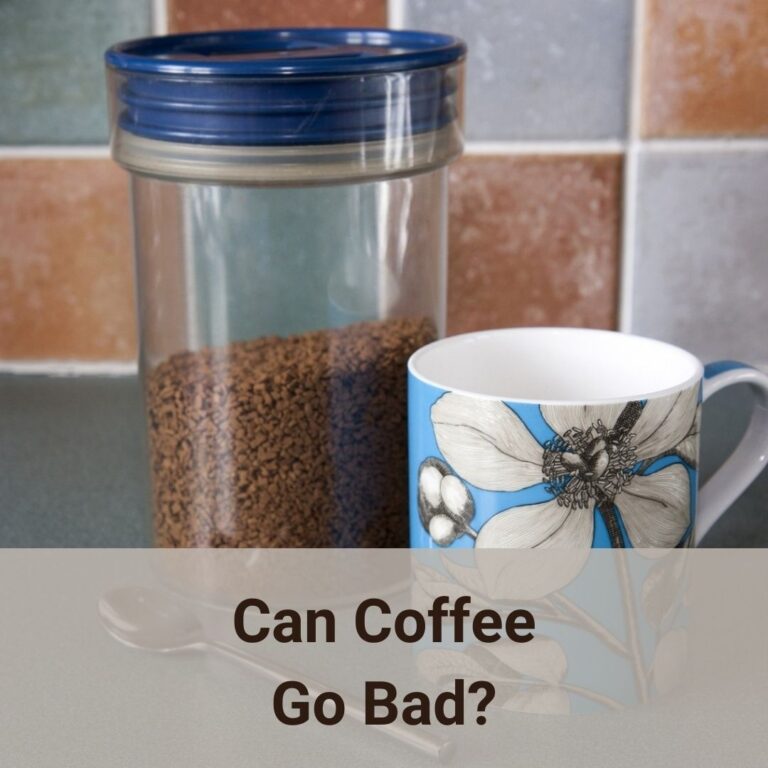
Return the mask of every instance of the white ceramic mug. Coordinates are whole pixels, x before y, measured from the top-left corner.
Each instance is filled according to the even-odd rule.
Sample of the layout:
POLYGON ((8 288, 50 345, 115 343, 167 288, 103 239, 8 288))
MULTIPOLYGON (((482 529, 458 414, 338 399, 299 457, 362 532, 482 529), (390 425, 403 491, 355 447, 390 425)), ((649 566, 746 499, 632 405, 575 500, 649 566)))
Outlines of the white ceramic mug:
POLYGON ((411 546, 472 547, 677 547, 699 540, 763 469, 768 457, 768 374, 735 361, 704 365, 690 353, 660 341, 607 331, 548 328, 517 328, 446 337, 417 351, 409 361, 409 441, 411 546), (756 395, 750 424, 736 451, 698 493, 700 403, 728 385, 748 383, 756 395))

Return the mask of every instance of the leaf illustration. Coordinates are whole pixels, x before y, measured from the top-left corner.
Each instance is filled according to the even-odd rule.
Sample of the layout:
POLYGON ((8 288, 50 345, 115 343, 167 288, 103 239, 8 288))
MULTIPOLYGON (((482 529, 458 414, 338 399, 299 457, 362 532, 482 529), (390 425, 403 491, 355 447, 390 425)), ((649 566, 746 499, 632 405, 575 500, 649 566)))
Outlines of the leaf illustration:
POLYGON ((450 556, 443 556, 441 562, 450 575, 456 582, 472 592, 479 595, 487 595, 487 588, 481 570, 475 566, 465 566, 458 563, 450 556))
POLYGON ((515 674, 546 682, 554 685, 562 681, 565 677, 568 665, 566 655, 560 643, 553 639, 542 635, 537 635, 531 642, 523 644, 507 641, 501 641, 488 646, 486 650, 500 661, 515 674))
POLYGON ((485 668, 466 652, 444 649, 424 649, 417 656, 417 669, 425 678, 437 685, 442 685, 457 678, 472 679, 490 679, 489 671, 485 668))
POLYGON ((443 574, 436 570, 420 564, 413 566, 414 580, 413 584, 418 586, 429 597, 429 608, 435 598, 442 595, 447 596, 452 603, 459 597, 468 595, 471 599, 475 610, 485 607, 489 607, 489 603, 478 594, 453 580, 450 575, 443 574))
MULTIPOLYGON (((460 651, 444 649, 426 649, 418 655, 417 664, 419 671, 431 682, 442 685, 452 681, 456 678, 483 679, 515 686, 531 680, 556 685, 564 677, 567 665, 564 652, 556 641, 542 637, 541 646, 537 649, 530 648, 520 653, 513 651, 497 653, 493 649, 475 643, 460 651), (514 666, 510 665, 507 660, 513 662, 514 666)), ((539 638, 529 645, 534 646, 539 638)))
POLYGON ((671 557, 660 559, 651 569, 642 584, 640 598, 643 611, 646 618, 656 631, 661 631, 674 616, 677 608, 681 604, 684 585, 684 560, 683 553, 674 551, 671 557))

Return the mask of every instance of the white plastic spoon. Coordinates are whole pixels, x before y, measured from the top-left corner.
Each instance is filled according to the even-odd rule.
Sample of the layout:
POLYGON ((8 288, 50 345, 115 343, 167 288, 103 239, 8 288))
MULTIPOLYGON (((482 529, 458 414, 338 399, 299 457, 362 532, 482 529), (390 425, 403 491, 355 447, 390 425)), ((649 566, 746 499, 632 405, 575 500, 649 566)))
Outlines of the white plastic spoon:
MULTIPOLYGON (((309 679, 301 673, 241 651, 224 643, 206 638, 203 627, 195 615, 171 597, 156 590, 136 586, 114 589, 103 595, 99 602, 99 612, 104 627, 111 636, 129 647, 164 653, 214 650, 251 668, 267 679, 280 683, 290 680, 300 680, 306 685, 312 700, 330 689, 316 681, 309 679)), ((452 742, 437 738, 419 726, 408 726, 398 721, 392 724, 371 726, 402 742, 442 762, 450 757, 453 751, 452 742)), ((365 723, 365 708, 358 699, 344 695, 346 713, 359 722, 365 723)))

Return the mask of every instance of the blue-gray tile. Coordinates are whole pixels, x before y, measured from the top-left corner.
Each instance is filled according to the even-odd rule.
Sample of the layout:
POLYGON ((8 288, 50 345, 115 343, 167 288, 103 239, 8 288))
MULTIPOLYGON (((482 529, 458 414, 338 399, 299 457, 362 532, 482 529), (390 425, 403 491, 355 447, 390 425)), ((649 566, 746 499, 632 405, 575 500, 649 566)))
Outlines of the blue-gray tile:
POLYGON ((404 26, 453 33, 465 39, 469 47, 466 104, 467 137, 472 140, 540 140, 618 138, 625 135, 632 12, 631 0, 508 0, 406 0, 404 26))
POLYGON ((68 0, 59 4, 48 0, 1 0, 0 5, 0 129, 0 144, 36 144, 99 143, 107 140, 107 107, 103 53, 108 46, 123 39, 150 34, 150 0, 68 0))
POLYGON ((725 358, 768 364, 768 214, 768 151, 725 151, 707 153, 655 151, 645 152, 640 159, 637 225, 631 327, 634 332, 666 340, 689 349, 706 361, 725 358))

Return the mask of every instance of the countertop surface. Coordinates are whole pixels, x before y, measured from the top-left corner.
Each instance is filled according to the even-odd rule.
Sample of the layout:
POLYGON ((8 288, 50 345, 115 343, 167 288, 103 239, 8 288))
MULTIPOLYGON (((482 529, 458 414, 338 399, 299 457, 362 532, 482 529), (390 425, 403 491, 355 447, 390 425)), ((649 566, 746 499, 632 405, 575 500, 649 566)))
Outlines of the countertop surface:
MULTIPOLYGON (((0 547, 138 547, 150 545, 149 490, 141 392, 137 377, 98 377, 64 378, 37 376, 0 375, 0 547)), ((745 387, 735 387, 715 395, 703 410, 702 475, 707 478, 737 442, 748 421, 751 400, 745 387)), ((764 472, 710 532, 702 544, 717 547, 768 547, 768 472, 764 472)))

